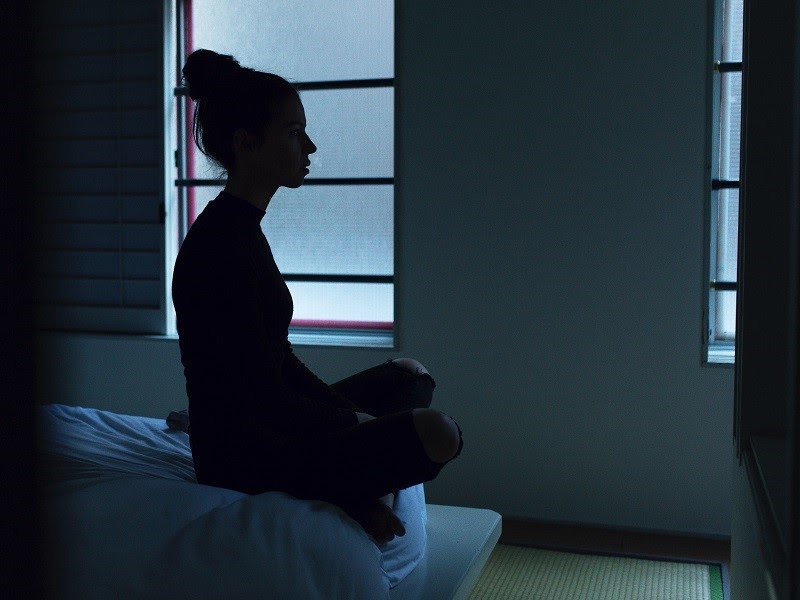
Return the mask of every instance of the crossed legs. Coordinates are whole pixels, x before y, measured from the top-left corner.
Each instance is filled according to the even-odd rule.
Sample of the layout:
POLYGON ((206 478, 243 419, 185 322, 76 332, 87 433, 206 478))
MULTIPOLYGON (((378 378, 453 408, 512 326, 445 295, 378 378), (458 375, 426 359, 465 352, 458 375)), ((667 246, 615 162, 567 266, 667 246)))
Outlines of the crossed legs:
MULTIPOLYGON (((415 429, 426 455, 431 462, 442 466, 457 456, 461 448, 461 436, 458 427, 451 418, 438 411, 428 408, 412 409, 412 416, 415 429)), ((351 509, 345 507, 346 511, 380 544, 390 541, 397 535, 401 536, 405 534, 405 528, 393 511, 395 493, 389 493, 375 502, 364 505, 357 504, 351 509)))
POLYGON ((303 440, 287 454, 297 467, 282 488, 298 496, 328 500, 340 506, 363 527, 379 544, 405 532, 391 509, 394 491, 434 479, 445 464, 460 454, 462 444, 459 426, 448 416, 429 407, 435 382, 422 364, 412 359, 397 359, 359 373, 331 386, 375 418, 318 440, 303 440))

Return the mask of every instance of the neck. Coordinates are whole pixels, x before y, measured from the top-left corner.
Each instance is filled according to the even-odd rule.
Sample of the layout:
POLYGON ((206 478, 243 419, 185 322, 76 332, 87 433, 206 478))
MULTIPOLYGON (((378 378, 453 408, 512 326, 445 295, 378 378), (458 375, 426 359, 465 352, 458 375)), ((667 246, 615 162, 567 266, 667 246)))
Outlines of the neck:
POLYGON ((237 197, 242 198, 261 210, 266 211, 268 205, 277 190, 277 186, 273 187, 266 185, 262 182, 257 182, 252 179, 231 173, 228 178, 224 189, 228 193, 237 197))

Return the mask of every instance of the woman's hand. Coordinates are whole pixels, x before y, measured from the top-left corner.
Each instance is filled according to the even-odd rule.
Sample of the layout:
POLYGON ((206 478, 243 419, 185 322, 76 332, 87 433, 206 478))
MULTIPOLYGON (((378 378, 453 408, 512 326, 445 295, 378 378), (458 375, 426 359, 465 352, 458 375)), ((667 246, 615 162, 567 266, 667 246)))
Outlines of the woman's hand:
POLYGON ((350 510, 345 509, 352 518, 361 525, 368 535, 372 537, 378 545, 383 545, 396 537, 405 535, 406 531, 404 525, 394 513, 391 507, 382 499, 350 510))

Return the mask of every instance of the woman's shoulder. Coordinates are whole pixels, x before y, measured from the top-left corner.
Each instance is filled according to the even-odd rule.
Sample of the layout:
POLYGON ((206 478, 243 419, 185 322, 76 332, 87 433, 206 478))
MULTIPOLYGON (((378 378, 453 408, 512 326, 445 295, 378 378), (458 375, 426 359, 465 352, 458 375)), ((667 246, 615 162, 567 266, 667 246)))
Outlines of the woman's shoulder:
POLYGON ((227 246, 238 237, 236 223, 229 217, 216 200, 212 200, 198 215, 190 227, 184 240, 184 244, 189 243, 196 245, 215 247, 227 246))

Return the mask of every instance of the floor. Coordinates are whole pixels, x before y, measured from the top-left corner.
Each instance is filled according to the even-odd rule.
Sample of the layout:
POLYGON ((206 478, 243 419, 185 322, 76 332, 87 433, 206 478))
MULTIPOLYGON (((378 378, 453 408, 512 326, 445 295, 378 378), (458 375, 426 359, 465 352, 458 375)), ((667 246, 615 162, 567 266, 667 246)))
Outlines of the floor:
POLYGON ((622 554, 663 559, 688 560, 704 561, 722 563, 730 568, 730 539, 712 539, 653 533, 638 532, 571 525, 564 525, 503 518, 503 529, 499 543, 614 554, 622 554))

